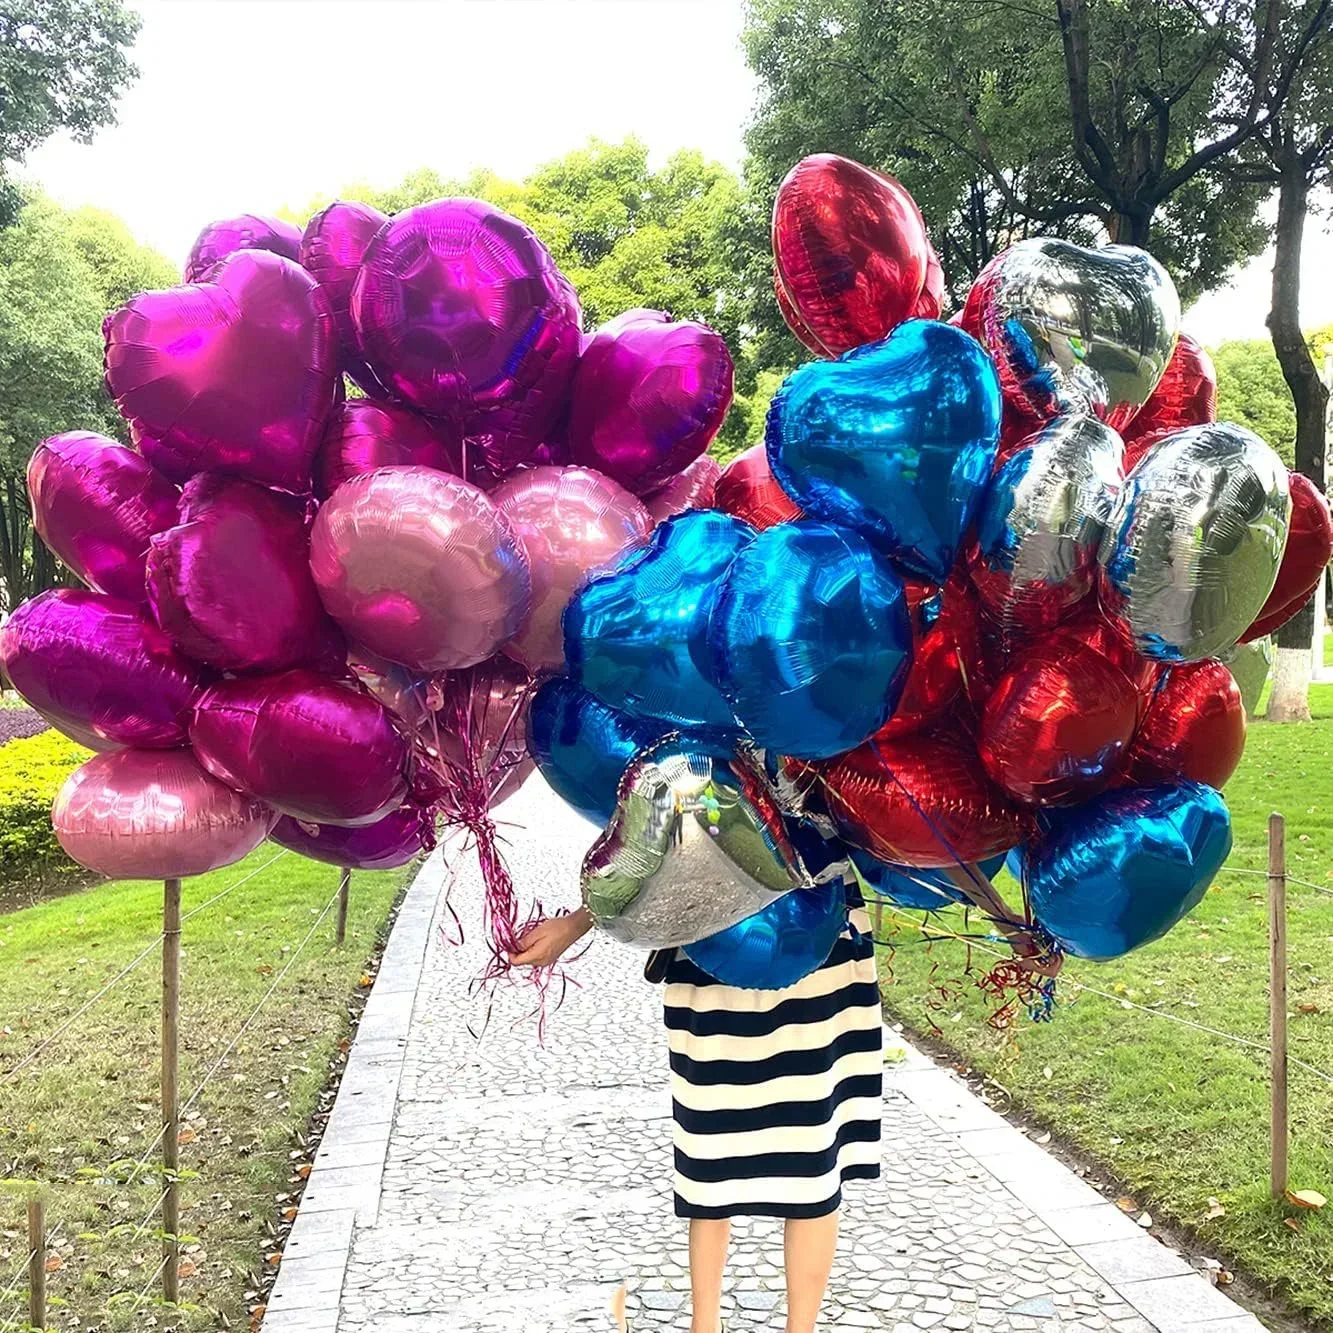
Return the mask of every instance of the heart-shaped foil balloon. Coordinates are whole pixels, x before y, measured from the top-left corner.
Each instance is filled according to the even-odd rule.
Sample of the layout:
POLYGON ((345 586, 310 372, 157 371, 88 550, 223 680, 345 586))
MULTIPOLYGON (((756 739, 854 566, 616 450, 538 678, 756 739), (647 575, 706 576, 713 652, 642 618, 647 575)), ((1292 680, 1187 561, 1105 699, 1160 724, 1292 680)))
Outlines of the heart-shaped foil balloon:
POLYGON ((705 509, 713 507, 716 485, 723 469, 710 455, 703 455, 674 477, 644 497, 643 502, 655 525, 681 513, 696 509, 705 509))
POLYGON ((1179 298, 1168 274, 1151 256, 1136 247, 1115 245, 1093 250, 1046 237, 1020 241, 990 261, 968 295, 962 326, 975 332, 996 364, 1006 398, 1043 422, 1065 411, 1089 411, 1122 431, 1146 403, 1163 376, 1175 346, 1180 322, 1179 298))
POLYGON ((1156 388, 1124 432, 1127 447, 1155 432, 1209 423, 1216 419, 1217 382, 1214 365, 1208 351, 1188 334, 1181 332, 1178 337, 1175 349, 1156 388))
POLYGON ((932 251, 919 210, 908 192, 895 179, 836 154, 816 154, 800 160, 784 179, 777 190, 772 223, 772 241, 780 306, 794 332, 805 344, 825 356, 837 356, 859 346, 884 338, 896 325, 918 314, 932 251))
POLYGON ((462 476, 463 441, 446 423, 431 420, 398 405, 354 397, 335 408, 317 453, 313 473, 314 492, 319 499, 327 499, 345 480, 388 466, 424 466, 462 476))
POLYGON ((632 760, 620 784, 616 812, 585 858, 581 878, 583 900, 603 930, 622 942, 648 949, 680 946, 708 937, 762 910, 779 895, 811 884, 784 830, 781 813, 760 772, 744 757, 698 749, 673 735, 632 760))
POLYGON ((802 516, 802 511, 786 493, 773 475, 764 444, 759 443, 748 448, 729 462, 716 483, 713 500, 714 506, 761 531, 778 523, 792 521, 802 516))
POLYGON ((336 337, 326 295, 297 263, 262 250, 242 250, 223 260, 200 284, 138 294, 107 317, 104 325, 106 383, 147 458, 155 463, 160 449, 173 479, 204 470, 224 472, 296 492, 309 490, 312 461, 334 402, 337 384, 336 337))
POLYGON ((1292 472, 1288 477, 1292 505, 1289 534, 1274 586, 1254 622, 1241 637, 1241 642, 1248 642, 1271 633, 1295 616, 1313 594, 1333 554, 1333 522, 1328 501, 1318 487, 1303 474, 1292 472))
POLYGON ((1137 733, 1127 762, 1127 773, 1136 784, 1149 785, 1183 778, 1221 789, 1238 766, 1245 746, 1246 716, 1240 689, 1228 668, 1214 658, 1173 666, 1165 671, 1137 733))
POLYGON ((211 223, 202 229, 191 248, 184 270, 183 281, 187 283, 203 282, 215 266, 230 255, 242 250, 259 250, 273 253, 290 260, 298 259, 301 242, 301 230, 292 223, 261 214, 245 214, 211 223))

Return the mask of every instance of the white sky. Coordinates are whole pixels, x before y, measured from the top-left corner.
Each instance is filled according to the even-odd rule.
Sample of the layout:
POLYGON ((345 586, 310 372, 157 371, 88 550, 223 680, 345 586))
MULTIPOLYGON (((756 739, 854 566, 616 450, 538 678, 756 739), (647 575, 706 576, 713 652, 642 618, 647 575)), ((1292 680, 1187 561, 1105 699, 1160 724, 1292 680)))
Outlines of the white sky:
MULTIPOLYGON (((225 215, 295 206, 359 180, 389 186, 415 167, 431 167, 448 176, 481 164, 513 178, 595 136, 614 141, 637 133, 659 161, 679 147, 695 147, 735 168, 741 164, 741 134, 755 95, 739 46, 740 0, 255 0, 134 0, 145 21, 134 55, 141 75, 120 103, 117 126, 101 132, 90 147, 54 139, 29 156, 26 173, 66 204, 92 203, 120 214, 140 238, 181 261, 202 224, 225 215)), ((1210 345, 1229 337, 1263 337, 1271 257, 1260 257, 1227 289, 1204 298, 1186 315, 1186 327, 1210 345)), ((1313 219, 1306 235, 1304 322, 1309 327, 1333 321, 1333 284, 1315 280, 1333 269, 1333 241, 1313 219)))

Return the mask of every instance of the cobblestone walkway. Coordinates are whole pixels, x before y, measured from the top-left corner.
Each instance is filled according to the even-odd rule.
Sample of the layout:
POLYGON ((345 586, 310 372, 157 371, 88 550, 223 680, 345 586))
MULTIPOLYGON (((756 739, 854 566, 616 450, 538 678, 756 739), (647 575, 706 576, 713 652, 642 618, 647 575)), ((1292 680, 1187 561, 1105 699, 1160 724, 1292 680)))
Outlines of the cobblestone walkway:
MULTIPOLYGON (((631 1333, 688 1329, 685 1226, 671 1215, 670 1120, 660 990, 641 981, 641 957, 600 938, 569 971, 575 980, 539 1045, 525 988, 500 992, 489 1009, 466 995, 481 958, 476 872, 463 868, 451 895, 468 943, 446 948, 439 940, 441 868, 425 870, 405 907, 383 966, 269 1308, 264 1333, 433 1333, 442 1330, 548 1333, 617 1328, 610 1306, 622 1286, 631 1333)), ((958 1080, 915 1054, 885 1072, 883 1180, 848 1187, 842 1240, 825 1311, 829 1328, 927 1330, 1242 1333, 1263 1327, 975 1098, 958 1080)), ((573 902, 578 863, 593 833, 534 780, 501 813, 515 824, 510 862, 516 882, 553 905, 573 902)), ((735 1226, 726 1302, 730 1333, 783 1328, 780 1224, 756 1219, 735 1226)))

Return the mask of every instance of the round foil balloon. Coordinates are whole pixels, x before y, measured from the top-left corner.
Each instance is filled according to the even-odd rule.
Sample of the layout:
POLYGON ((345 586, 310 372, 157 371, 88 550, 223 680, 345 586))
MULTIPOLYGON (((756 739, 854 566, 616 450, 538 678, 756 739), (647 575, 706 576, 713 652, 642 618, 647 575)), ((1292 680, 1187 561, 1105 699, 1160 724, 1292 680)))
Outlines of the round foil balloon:
POLYGON ((125 750, 94 756, 73 772, 61 787, 52 810, 52 822, 59 844, 75 862, 114 879, 173 879, 203 874, 242 859, 262 843, 276 819, 275 813, 256 798, 239 793, 205 772, 188 750, 125 750))
POLYGON ((323 501, 346 480, 386 466, 422 466, 462 476, 463 443, 441 423, 431 422, 405 408, 364 398, 347 400, 334 411, 318 451, 313 470, 314 493, 323 501))
POLYGON ((674 477, 644 497, 643 501, 655 525, 686 511, 713 507, 716 484, 722 472, 721 466, 710 456, 704 454, 674 477))
POLYGON ((1254 622, 1240 638, 1245 643, 1273 632, 1296 614, 1313 594, 1333 555, 1333 519, 1327 499, 1314 483, 1301 473, 1294 472, 1287 474, 1292 504, 1289 533, 1274 586, 1254 622))
POLYGON ((459 421, 468 436, 480 439, 487 463, 501 473, 528 459, 544 440, 563 406, 579 350, 581 316, 577 299, 544 246, 526 226, 487 203, 465 199, 441 199, 398 213, 368 246, 350 300, 360 353, 382 384, 397 397, 423 411, 459 421))
POLYGON ((722 425, 733 396, 732 359, 721 336, 702 323, 672 322, 663 312, 635 309, 620 315, 597 330, 582 350, 572 382, 567 433, 574 462, 601 471, 637 494, 644 495, 699 458, 722 425))
POLYGON ((423 466, 387 467, 346 481, 321 507, 311 531, 310 565, 324 605, 352 640, 393 661, 423 671, 465 667, 487 659, 519 630, 530 608, 531 582, 527 559, 511 524, 481 490, 457 478, 423 466))
POLYGON ((522 667, 500 656, 485 663, 450 674, 444 684, 438 736, 429 743, 437 744, 445 766, 446 792, 441 806, 447 815, 462 818, 489 809, 517 789, 533 770, 526 741, 528 710, 532 692, 532 678, 522 667))
POLYGON ((290 260, 297 260, 301 244, 301 230, 292 223, 260 214, 245 214, 211 223, 198 234, 185 264, 183 281, 187 283, 203 282, 216 265, 238 250, 257 250, 270 252, 290 260))
POLYGON ((213 775, 233 787, 260 797, 281 812, 309 822, 353 825, 372 824, 400 805, 407 791, 408 747, 385 708, 369 695, 309 670, 299 668, 273 675, 230 679, 214 686, 198 701, 190 727, 190 743, 198 759, 213 775))
POLYGON ((732 558, 753 538, 753 531, 736 519, 714 511, 694 511, 669 520, 653 531, 646 546, 626 553, 614 569, 591 580, 573 597, 564 616, 565 652, 569 675, 608 705, 639 717, 655 718, 677 727, 735 730, 736 724, 731 708, 714 682, 708 642, 708 621, 732 558))
POLYGON ((716 934, 683 946, 683 954, 707 975, 729 986, 761 990, 777 990, 789 987, 823 965, 848 925, 844 886, 836 880, 782 895, 752 916, 716 934))
POLYGON ((145 602, 144 569, 150 537, 177 522, 179 492, 138 454, 103 435, 82 431, 57 434, 39 444, 27 466, 27 483, 35 529, 47 546, 67 567, 94 590, 129 601, 145 602))
POLYGON ((942 589, 911 579, 905 584, 912 643, 910 667, 892 714, 876 734, 880 740, 906 735, 942 718, 964 688, 963 658, 974 638, 976 607, 956 575, 942 589))
POLYGON ((504 652, 532 672, 562 670, 565 661, 561 617, 574 592, 587 578, 608 566, 621 551, 644 540, 654 524, 642 502, 609 477, 584 467, 538 467, 521 471, 500 484, 490 497, 511 524, 527 556, 532 584, 530 611, 520 630, 504 647, 504 652))
POLYGON ((1155 432, 1209 423, 1216 419, 1217 382, 1215 369, 1209 353, 1191 335, 1181 332, 1164 372, 1155 389, 1124 432, 1127 447, 1155 432))
POLYGON ((781 815, 760 773, 743 758, 697 749, 678 737, 670 737, 633 759, 620 783, 616 813, 585 858, 581 877, 583 901, 601 928, 619 941, 647 949, 674 947, 705 938, 755 914, 783 893, 808 885, 808 878, 786 836, 781 815))
POLYGON ((355 827, 308 823, 285 816, 279 818, 268 835, 270 841, 313 860, 354 869, 381 870, 400 867, 434 846, 433 820, 420 807, 407 803, 371 824, 355 827))
POLYGON ((176 481, 204 470, 221 471, 297 492, 309 489, 312 460, 334 403, 337 384, 336 337, 327 298, 311 276, 294 262, 261 250, 243 250, 224 260, 200 284, 138 294, 106 318, 105 382, 144 455, 176 481))
POLYGON ((1254 620, 1273 587, 1287 539, 1290 502, 1287 472, 1276 455, 1258 436, 1229 422, 1187 428, 1160 442, 1126 479, 1098 553, 1103 569, 1102 603, 1108 614, 1120 620, 1143 655, 1162 661, 1193 660, 1213 655, 1236 642, 1254 620))
POLYGON ((1240 689, 1228 668, 1212 658, 1168 668, 1153 697, 1129 753, 1127 772, 1133 783, 1144 785, 1184 778, 1220 789, 1236 769, 1245 747, 1246 717, 1240 689))
POLYGON ((346 652, 341 635, 324 611, 309 571, 305 501, 242 480, 209 473, 191 479, 181 496, 181 524, 153 537, 147 568, 149 598, 156 620, 181 650, 197 660, 224 671, 272 671, 302 664, 340 664, 346 652))
POLYGON ((824 523, 804 521, 768 528, 739 551, 726 573, 709 622, 709 653, 713 675, 737 718, 760 747, 803 758, 827 758, 852 748, 877 730, 893 711, 911 663, 911 632, 903 583, 862 536, 824 523))
POLYGON ((1221 796, 1211 788, 1192 782, 1108 792, 1082 807, 1046 814, 1043 834, 1023 849, 1023 877, 1034 916, 1070 954, 1096 960, 1113 959, 1158 938, 1196 907, 1231 850, 1232 840, 1229 815, 1221 796))
POLYGON ((797 318, 788 320, 797 336, 825 356, 835 356, 886 336, 895 326, 916 314, 926 282, 931 249, 920 212, 909 193, 893 178, 834 154, 816 154, 802 159, 781 182, 776 195, 772 224, 772 241, 777 280, 786 306, 797 318))
POLYGON ((1133 246, 1115 245, 1093 250, 1049 237, 1020 241, 990 261, 970 291, 962 324, 975 332, 996 365, 1005 397, 1043 422, 1065 411, 1092 412, 1118 431, 1128 425, 1156 388, 1174 351, 1180 320, 1179 298, 1168 274, 1149 254, 1133 246))
POLYGON ((184 745, 191 709, 206 680, 202 668, 182 655, 138 605, 79 590, 56 588, 20 605, 0 629, 0 665, 11 683, 37 712, 64 734, 97 750, 129 745, 142 748, 172 748, 184 745))
POLYGON ((931 319, 940 319, 945 298, 945 274, 937 252, 927 237, 927 260, 925 277, 922 290, 912 314, 912 318, 931 319))
POLYGON ((717 509, 735 516, 758 530, 802 517, 802 512, 782 488, 773 475, 764 444, 756 444, 742 452, 727 465, 716 483, 713 502, 717 509))
POLYGON ((767 422, 766 447, 774 476, 805 514, 859 530, 915 571, 941 582, 948 575, 962 536, 970 524, 995 458, 1001 402, 994 369, 975 339, 944 323, 913 320, 896 328, 887 340, 860 348, 837 361, 809 363, 789 376, 773 399, 767 422))

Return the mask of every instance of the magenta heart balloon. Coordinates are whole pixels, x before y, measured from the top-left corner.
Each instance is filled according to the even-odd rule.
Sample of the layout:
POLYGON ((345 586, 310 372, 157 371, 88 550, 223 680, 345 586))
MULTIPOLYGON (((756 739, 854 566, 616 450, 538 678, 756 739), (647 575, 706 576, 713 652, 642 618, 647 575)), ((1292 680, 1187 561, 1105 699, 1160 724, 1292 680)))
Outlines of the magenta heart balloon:
POLYGON ((187 283, 201 283, 218 263, 232 254, 244 250, 259 250, 273 253, 290 260, 297 260, 301 242, 301 230, 291 223, 260 214, 244 214, 239 216, 210 223, 198 234, 187 259, 182 280, 187 283))
POLYGON ((527 558, 510 522, 480 488, 428 467, 385 467, 345 482, 319 510, 311 534, 311 569, 325 607, 351 639, 394 661, 425 672, 464 667, 487 659, 520 629, 531 603, 531 581, 527 558))
POLYGON ((637 494, 646 494, 680 472, 703 453, 720 428, 732 401, 733 364, 723 339, 705 324, 672 321, 662 312, 632 309, 597 329, 579 360, 571 392, 568 435, 573 461, 606 473, 637 494))
POLYGON ((273 675, 230 679, 214 686, 198 701, 189 730, 190 744, 205 769, 230 786, 258 797, 283 813, 311 822, 353 825, 371 824, 400 805, 407 791, 408 746, 385 708, 368 694, 307 669, 299 668, 273 675))
POLYGON ((505 480, 492 494, 492 499, 512 525, 525 550, 531 572, 531 609, 521 629, 504 647, 504 653, 533 672, 563 670, 565 658, 560 617, 577 587, 629 546, 646 538, 653 524, 645 505, 609 477, 582 467, 541 467, 524 470, 505 480))
POLYGON ((207 470, 221 471, 293 491, 309 490, 312 460, 335 400, 337 381, 336 338, 327 298, 311 276, 295 262, 261 250, 243 250, 225 259, 199 284, 139 294, 108 316, 104 324, 106 384, 150 461, 165 458, 163 469, 172 478, 207 470))
POLYGON ((224 671, 274 671, 300 664, 342 664, 346 652, 342 636, 325 612, 309 571, 305 501, 244 480, 208 473, 190 480, 182 495, 180 525, 154 537, 147 565, 148 592, 155 619, 181 650, 197 660, 224 671))
POLYGON ((406 803, 372 824, 354 827, 303 822, 288 816, 281 816, 268 834, 270 841, 313 860, 354 869, 381 870, 400 867, 435 845, 433 822, 428 811, 416 805, 406 803))
POLYGON ((684 470, 644 497, 644 503, 655 524, 688 510, 712 508, 717 484, 722 474, 721 465, 708 454, 699 457, 684 470))
POLYGON ((146 601, 144 571, 150 536, 177 523, 179 492, 137 453, 98 433, 77 431, 54 435, 37 446, 27 466, 27 484, 35 527, 42 540, 63 563, 94 590, 134 602, 146 601))
POLYGON ((114 879, 167 879, 199 875, 241 860, 264 841, 277 815, 256 798, 239 793, 208 774, 188 750, 127 750, 95 756, 75 770, 63 784, 52 809, 52 821, 58 841, 73 861, 114 879))
POLYGON ((490 468, 503 473, 529 458, 544 439, 562 409, 578 352, 580 315, 577 298, 546 249, 526 225, 478 200, 443 199, 401 211, 371 242, 352 291, 351 311, 361 355, 389 392, 421 410, 459 421, 468 436, 478 439, 490 468))
POLYGON ((387 466, 423 466, 458 474, 462 466, 463 442, 444 422, 429 420, 403 407, 366 399, 349 399, 334 411, 316 457, 313 474, 315 495, 324 500, 346 479, 387 466))
POLYGON ((0 664, 17 691, 57 729, 92 748, 103 749, 124 745, 145 748, 171 748, 185 744, 190 712, 207 679, 202 668, 182 655, 139 606, 100 594, 71 589, 54 589, 21 605, 0 629, 0 664))

